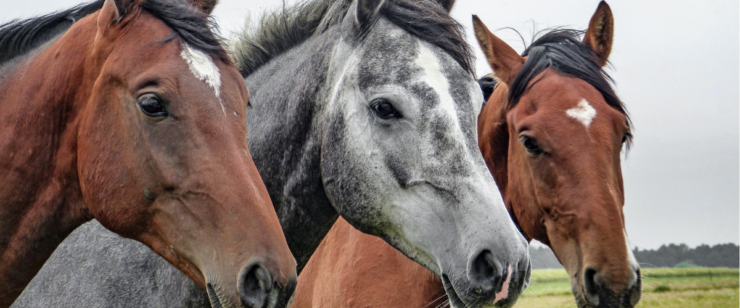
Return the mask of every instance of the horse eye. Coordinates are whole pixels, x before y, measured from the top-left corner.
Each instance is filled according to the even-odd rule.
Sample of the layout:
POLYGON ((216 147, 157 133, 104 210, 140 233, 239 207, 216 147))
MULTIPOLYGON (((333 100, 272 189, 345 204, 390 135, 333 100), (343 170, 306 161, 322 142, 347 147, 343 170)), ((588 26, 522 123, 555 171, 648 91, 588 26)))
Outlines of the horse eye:
POLYGON ((165 118, 168 114, 167 110, 164 107, 162 101, 160 97, 154 94, 146 94, 139 97, 137 103, 140 109, 146 116, 154 118, 165 118))
POLYGON ((623 144, 629 140, 632 136, 630 132, 625 132, 622 138, 622 144, 623 144))
POLYGON ((526 150, 530 153, 534 155, 538 155, 543 153, 543 151, 538 145, 535 139, 532 138, 527 136, 521 136, 520 139, 526 150))
POLYGON ((400 112, 394 108, 392 104, 388 101, 384 99, 376 99, 371 103, 370 107, 374 112, 377 116, 383 119, 398 118, 403 118, 400 112))

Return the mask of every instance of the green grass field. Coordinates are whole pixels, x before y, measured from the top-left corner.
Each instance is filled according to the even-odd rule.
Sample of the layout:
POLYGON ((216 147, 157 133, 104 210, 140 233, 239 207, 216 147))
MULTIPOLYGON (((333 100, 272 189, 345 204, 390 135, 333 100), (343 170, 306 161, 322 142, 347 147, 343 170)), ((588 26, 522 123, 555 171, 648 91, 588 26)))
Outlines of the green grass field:
MULTIPOLYGON (((643 293, 638 308, 650 308, 654 307, 667 308, 708 307, 715 308, 740 307, 739 296, 739 287, 740 273, 738 269, 714 268, 642 268, 643 278, 643 293)), ((532 281, 529 287, 520 298, 515 307, 519 308, 534 307, 570 308, 576 307, 571 290, 569 279, 564 270, 533 270, 532 281)))

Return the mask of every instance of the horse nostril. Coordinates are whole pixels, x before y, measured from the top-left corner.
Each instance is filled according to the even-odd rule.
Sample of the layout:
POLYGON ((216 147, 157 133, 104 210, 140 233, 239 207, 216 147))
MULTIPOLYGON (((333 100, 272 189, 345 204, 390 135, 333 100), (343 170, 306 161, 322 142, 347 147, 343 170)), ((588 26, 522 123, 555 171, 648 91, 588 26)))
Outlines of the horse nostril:
POLYGON ((591 267, 585 268, 584 277, 584 285, 586 293, 586 297, 589 302, 594 305, 598 305, 598 296, 599 288, 596 281, 596 277, 597 271, 591 267))
POLYGON ((484 292, 489 292, 495 288, 497 283, 496 279, 497 277, 497 269, 494 260, 494 254, 489 250, 484 250, 474 258, 472 264, 471 263, 470 277, 475 286, 482 290, 484 292))
POLYGON ((269 293, 273 288, 272 278, 266 268, 264 268, 259 262, 243 267, 240 274, 237 287, 243 305, 250 308, 259 308, 263 307, 269 293))

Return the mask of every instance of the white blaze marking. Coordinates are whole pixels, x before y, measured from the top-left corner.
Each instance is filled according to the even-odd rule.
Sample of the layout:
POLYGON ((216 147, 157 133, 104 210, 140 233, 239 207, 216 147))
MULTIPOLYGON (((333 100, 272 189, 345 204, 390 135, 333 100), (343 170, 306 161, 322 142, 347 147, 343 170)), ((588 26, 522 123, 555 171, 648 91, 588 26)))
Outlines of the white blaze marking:
POLYGON ((218 68, 213 61, 210 56, 199 50, 194 49, 187 44, 183 43, 182 48, 181 56, 188 65, 190 70, 195 77, 203 81, 211 87, 221 104, 222 109, 225 114, 225 109, 220 99, 220 92, 221 82, 220 73, 218 68))
MULTIPOLYGON (((460 127, 457 122, 456 111, 454 105, 454 101, 450 93, 449 83, 443 72, 442 68, 437 57, 432 50, 423 43, 419 42, 419 54, 415 62, 419 66, 423 69, 423 75, 421 78, 438 94, 440 101, 440 107, 444 110, 444 114, 449 115, 453 123, 452 127, 456 128, 460 127)), ((459 135, 463 135, 461 131, 459 135)))
POLYGON ((574 118, 582 123, 588 128, 593 119, 596 115, 596 110, 584 99, 582 99, 577 106, 567 110, 566 114, 571 117, 574 118))

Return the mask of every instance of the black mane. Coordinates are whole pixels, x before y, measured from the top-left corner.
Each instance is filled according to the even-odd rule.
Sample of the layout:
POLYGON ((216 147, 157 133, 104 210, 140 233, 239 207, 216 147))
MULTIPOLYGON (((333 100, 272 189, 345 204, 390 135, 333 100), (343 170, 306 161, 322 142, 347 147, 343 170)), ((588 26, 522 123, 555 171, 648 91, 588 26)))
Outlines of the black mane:
POLYGON ((585 81, 598 90, 603 96, 607 104, 625 115, 630 123, 629 117, 623 104, 617 96, 612 87, 613 80, 601 67, 596 61, 595 54, 591 48, 583 43, 580 38, 582 31, 566 29, 557 29, 549 32, 536 39, 524 52, 521 56, 528 56, 527 60, 513 82, 509 94, 507 109, 513 108, 518 102, 524 93, 540 79, 538 79, 528 87, 529 83, 542 71, 552 69, 564 75, 574 77, 585 81))
POLYGON ((190 3, 184 0, 146 0, 141 3, 141 8, 164 22, 168 26, 186 43, 191 47, 202 51, 227 63, 232 63, 229 56, 221 43, 223 40, 218 33, 218 28, 211 18, 201 11, 197 9, 190 3))
MULTIPOLYGON (((276 56, 301 43, 311 37, 322 33, 341 22, 351 6, 353 0, 308 0, 290 7, 286 7, 274 12, 264 13, 256 31, 245 31, 236 45, 236 61, 243 76, 247 76, 276 56)), ((441 48, 451 56, 467 71, 473 76, 473 54, 465 39, 463 27, 449 15, 447 11, 435 1, 427 0, 385 0, 378 13, 397 26, 423 40, 441 48)), ((372 28, 379 18, 373 18, 369 23, 361 26, 363 31, 372 28)))
POLYGON ((0 25, 0 64, 4 63, 16 57, 24 54, 36 48, 67 30, 78 20, 100 9, 105 1, 99 0, 92 3, 79 5, 67 10, 30 19, 22 20, 14 20, 4 24, 0 25))
MULTIPOLYGON (((38 47, 68 30, 76 21, 99 10, 103 6, 104 0, 98 0, 88 4, 79 5, 67 10, 25 20, 16 20, 0 25, 0 65, 16 57, 24 54, 38 47)), ((217 29, 210 19, 203 13, 184 0, 146 0, 141 3, 141 8, 164 22, 185 42, 192 47, 203 51, 226 62, 231 61, 221 44, 221 39, 218 35, 217 29)))

